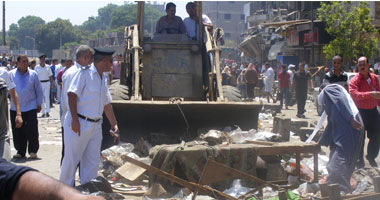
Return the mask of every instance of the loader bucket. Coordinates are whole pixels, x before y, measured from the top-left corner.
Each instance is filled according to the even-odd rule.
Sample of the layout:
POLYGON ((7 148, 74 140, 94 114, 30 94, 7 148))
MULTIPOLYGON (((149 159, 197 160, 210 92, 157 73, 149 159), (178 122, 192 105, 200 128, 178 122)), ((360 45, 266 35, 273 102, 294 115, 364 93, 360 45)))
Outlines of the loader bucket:
MULTIPOLYGON (((174 136, 183 137, 186 132, 194 139, 200 133, 204 133, 213 128, 222 128, 229 126, 238 125, 242 130, 257 129, 258 115, 262 108, 262 104, 254 102, 217 102, 195 101, 185 101, 178 103, 171 103, 167 101, 116 101, 112 102, 114 112, 117 119, 122 141, 129 142, 135 142, 143 136, 146 140, 152 133, 156 133, 174 136)), ((104 120, 105 125, 108 120, 104 120)))

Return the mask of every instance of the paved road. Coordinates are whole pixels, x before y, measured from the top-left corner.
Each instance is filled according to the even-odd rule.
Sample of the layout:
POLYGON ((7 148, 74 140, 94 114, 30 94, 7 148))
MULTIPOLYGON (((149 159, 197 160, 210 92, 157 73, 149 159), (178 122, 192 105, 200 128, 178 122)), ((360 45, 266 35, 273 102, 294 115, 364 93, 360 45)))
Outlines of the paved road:
MULTIPOLYGON (((39 134, 40 148, 37 154, 39 158, 35 160, 27 159, 16 160, 12 159, 12 162, 21 165, 32 167, 46 174, 58 179, 59 177, 60 164, 62 144, 61 133, 61 128, 59 114, 59 104, 55 104, 53 108, 51 108, 50 117, 46 118, 42 118, 38 117, 39 129, 39 134)), ((16 152, 14 148, 11 133, 11 148, 12 154, 13 156, 16 152)), ((39 113, 38 116, 42 116, 39 113)))

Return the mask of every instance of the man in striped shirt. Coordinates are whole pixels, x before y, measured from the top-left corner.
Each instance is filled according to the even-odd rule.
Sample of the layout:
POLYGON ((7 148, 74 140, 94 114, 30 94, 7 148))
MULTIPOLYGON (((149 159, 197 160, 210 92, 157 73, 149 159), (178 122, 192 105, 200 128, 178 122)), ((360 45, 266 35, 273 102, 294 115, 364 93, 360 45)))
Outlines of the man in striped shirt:
MULTIPOLYGON (((377 167, 377 162, 376 164, 375 159, 378 155, 380 147, 380 116, 376 106, 380 105, 380 87, 379 82, 377 76, 373 73, 369 73, 369 65, 367 57, 360 57, 357 64, 359 72, 349 83, 349 92, 351 96, 359 110, 361 117, 362 117, 369 142, 368 142, 366 159, 367 159, 372 167, 377 167)), ((364 147, 364 142, 361 151, 357 167, 360 168, 364 167, 363 151, 364 147)))

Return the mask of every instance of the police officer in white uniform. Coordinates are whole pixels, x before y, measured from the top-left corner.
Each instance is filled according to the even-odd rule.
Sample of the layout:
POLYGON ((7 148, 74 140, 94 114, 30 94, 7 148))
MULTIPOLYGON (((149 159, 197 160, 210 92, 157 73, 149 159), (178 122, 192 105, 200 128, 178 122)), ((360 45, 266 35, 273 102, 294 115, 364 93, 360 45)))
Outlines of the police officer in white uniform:
POLYGON ((52 76, 52 72, 50 66, 46 65, 45 62, 46 55, 44 54, 43 54, 39 57, 40 61, 40 64, 36 66, 34 70, 36 71, 41 84, 44 100, 42 106, 42 117, 49 117, 50 107, 50 84, 54 84, 56 86, 55 82, 53 80, 52 76))
MULTIPOLYGON (((83 67, 87 67, 91 65, 93 58, 93 49, 90 47, 86 45, 82 45, 77 48, 76 53, 76 61, 73 66, 72 66, 65 71, 62 77, 62 83, 61 100, 60 98, 61 103, 61 105, 60 103, 62 113, 61 114, 61 125, 64 127, 64 121, 67 112, 69 108, 67 92, 68 90, 73 77, 76 71, 80 70, 83 67)), ((64 147, 65 149, 64 140, 64 132, 65 132, 64 128, 63 128, 62 131, 62 153, 61 164, 64 156, 64 147)))
POLYGON ((107 48, 95 48, 94 63, 91 67, 83 67, 75 73, 67 93, 69 105, 69 110, 65 117, 64 126, 65 154, 63 160, 59 180, 69 185, 74 185, 76 167, 80 161, 80 183, 84 184, 97 176, 99 161, 100 163, 100 153, 102 137, 102 130, 101 126, 103 110, 104 111, 111 125, 112 132, 117 133, 113 135, 115 139, 120 140, 118 133, 118 127, 111 104, 111 97, 107 85, 107 80, 102 72, 110 71, 112 64, 112 56, 114 50, 107 48))

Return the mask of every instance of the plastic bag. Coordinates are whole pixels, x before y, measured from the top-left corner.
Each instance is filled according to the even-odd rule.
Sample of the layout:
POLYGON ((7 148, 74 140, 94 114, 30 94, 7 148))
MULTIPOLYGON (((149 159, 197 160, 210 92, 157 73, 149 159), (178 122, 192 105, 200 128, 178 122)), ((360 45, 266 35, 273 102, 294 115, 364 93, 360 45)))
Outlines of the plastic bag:
POLYGON ((238 197, 245 194, 251 190, 252 190, 252 188, 248 188, 241 185, 241 179, 235 179, 233 182, 231 187, 223 192, 224 193, 237 198, 238 197))
POLYGON ((123 144, 115 145, 102 151, 101 153, 103 157, 104 157, 113 164, 117 166, 120 166, 124 164, 125 162, 121 157, 121 155, 127 155, 133 158, 139 158, 136 154, 132 153, 133 149, 134 149, 134 145, 129 143, 121 143, 123 144))

